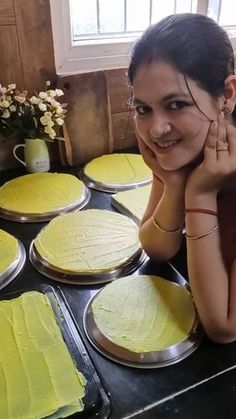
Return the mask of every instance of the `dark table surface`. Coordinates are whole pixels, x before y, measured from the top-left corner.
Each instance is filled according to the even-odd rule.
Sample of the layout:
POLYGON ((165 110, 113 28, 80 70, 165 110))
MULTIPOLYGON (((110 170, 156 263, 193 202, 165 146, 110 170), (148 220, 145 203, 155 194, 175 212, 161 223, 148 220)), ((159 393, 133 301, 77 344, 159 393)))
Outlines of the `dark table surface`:
MULTIPOLYGON (((14 235, 24 244, 27 254, 27 260, 23 270, 16 279, 0 292, 0 296, 6 293, 26 288, 34 288, 41 284, 59 285, 67 300, 79 329, 85 346, 100 379, 110 399, 110 418, 115 419, 136 418, 155 419, 187 419, 236 418, 236 343, 224 345, 218 345, 210 341, 204 336, 198 349, 187 358, 171 366, 155 369, 143 370, 120 365, 106 358, 97 352, 90 344, 84 335, 82 324, 83 311, 91 296, 103 286, 85 286, 63 285, 50 280, 36 271, 29 261, 28 256, 29 246, 32 240, 46 223, 21 223, 0 219, 0 228, 14 235)), ((139 273, 147 273, 165 276, 171 280, 178 281, 181 277, 170 264, 154 264, 148 261, 140 268, 139 273)), ((111 208, 111 194, 91 190, 92 194, 90 201, 86 208, 115 209, 111 208)), ((170 262, 186 277, 186 266, 184 262, 184 247, 178 256, 170 262)), ((25 174, 21 169, 0 172, 0 185, 10 179, 25 174)), ((64 168, 62 171, 78 175, 78 169, 64 168)))

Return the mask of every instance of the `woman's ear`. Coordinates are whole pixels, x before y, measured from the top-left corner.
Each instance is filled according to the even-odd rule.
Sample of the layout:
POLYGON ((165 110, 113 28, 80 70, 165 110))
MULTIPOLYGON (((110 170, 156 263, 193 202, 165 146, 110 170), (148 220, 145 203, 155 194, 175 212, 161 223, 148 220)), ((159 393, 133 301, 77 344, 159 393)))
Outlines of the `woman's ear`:
POLYGON ((228 113, 228 114, 233 112, 236 102, 236 75, 230 75, 225 79, 224 96, 224 97, 223 112, 228 113))

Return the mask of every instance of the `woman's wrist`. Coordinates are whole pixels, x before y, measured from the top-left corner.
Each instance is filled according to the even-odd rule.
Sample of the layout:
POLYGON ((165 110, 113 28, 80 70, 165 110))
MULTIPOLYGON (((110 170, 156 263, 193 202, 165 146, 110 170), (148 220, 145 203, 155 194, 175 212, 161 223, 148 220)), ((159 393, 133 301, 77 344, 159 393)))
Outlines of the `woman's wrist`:
POLYGON ((210 208, 213 210, 217 210, 217 194, 212 192, 201 194, 193 193, 189 190, 186 190, 185 195, 185 208, 210 208))

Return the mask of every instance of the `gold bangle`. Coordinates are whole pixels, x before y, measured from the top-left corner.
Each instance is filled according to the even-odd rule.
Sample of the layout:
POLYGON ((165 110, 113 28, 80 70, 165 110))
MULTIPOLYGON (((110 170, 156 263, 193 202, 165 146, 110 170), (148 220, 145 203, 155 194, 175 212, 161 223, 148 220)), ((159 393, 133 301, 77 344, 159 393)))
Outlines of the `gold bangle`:
POLYGON ((160 226, 157 221, 156 221, 154 217, 153 216, 152 221, 154 226, 159 230, 166 233, 173 233, 177 232, 182 231, 182 226, 176 229, 172 230, 168 230, 160 226))
POLYGON ((217 225, 216 225, 211 229, 207 232, 200 235, 191 235, 185 234, 185 237, 190 240, 194 240, 202 238, 209 235, 213 232, 218 229, 219 225, 218 223, 217 225))

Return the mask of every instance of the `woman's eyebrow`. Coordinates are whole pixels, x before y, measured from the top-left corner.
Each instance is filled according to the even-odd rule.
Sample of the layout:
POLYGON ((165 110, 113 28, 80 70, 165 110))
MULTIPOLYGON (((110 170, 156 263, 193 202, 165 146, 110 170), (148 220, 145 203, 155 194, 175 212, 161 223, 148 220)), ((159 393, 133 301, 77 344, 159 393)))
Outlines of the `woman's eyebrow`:
POLYGON ((133 97, 132 100, 132 104, 135 105, 145 105, 146 103, 140 99, 136 98, 138 97, 133 97))
POLYGON ((181 99, 189 99, 192 97, 189 94, 180 92, 175 92, 171 93, 163 97, 162 100, 165 101, 176 99, 176 98, 181 99))

